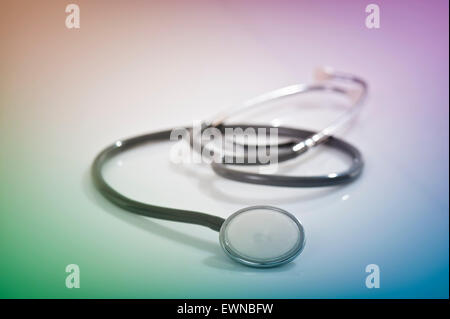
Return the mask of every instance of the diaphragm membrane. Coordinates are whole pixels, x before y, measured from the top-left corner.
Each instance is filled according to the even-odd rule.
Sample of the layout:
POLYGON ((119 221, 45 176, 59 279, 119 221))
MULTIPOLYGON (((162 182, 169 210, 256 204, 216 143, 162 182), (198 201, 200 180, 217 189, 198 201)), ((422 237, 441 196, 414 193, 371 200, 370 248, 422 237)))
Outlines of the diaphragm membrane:
POLYGON ((220 230, 220 243, 225 252, 233 259, 245 265, 256 267, 274 267, 288 262, 292 260, 301 253, 305 243, 305 233, 303 227, 296 217, 287 211, 275 207, 267 206, 251 206, 238 211, 226 219, 220 230))

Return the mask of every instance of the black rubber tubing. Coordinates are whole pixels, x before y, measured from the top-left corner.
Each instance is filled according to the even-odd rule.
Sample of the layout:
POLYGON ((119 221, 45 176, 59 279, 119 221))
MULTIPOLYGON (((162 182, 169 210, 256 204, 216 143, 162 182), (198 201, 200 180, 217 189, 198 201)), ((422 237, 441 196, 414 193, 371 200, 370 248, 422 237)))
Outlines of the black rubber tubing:
POLYGON ((154 133, 147 134, 123 140, 121 140, 119 145, 115 144, 109 146, 99 153, 92 164, 91 171, 94 184, 103 196, 116 205, 126 210, 139 215, 160 219, 202 225, 210 228, 216 231, 220 231, 221 226, 225 220, 220 217, 194 211, 183 210, 153 205, 148 204, 131 199, 114 190, 105 180, 102 174, 102 170, 104 163, 112 157, 118 154, 145 143, 163 141, 169 140, 172 130, 167 130, 154 133))
MULTIPOLYGON (((215 173, 225 178, 241 182, 263 185, 286 187, 319 187, 332 186, 350 183, 359 177, 362 171, 364 164, 362 155, 358 149, 352 145, 340 139, 333 137, 329 137, 324 144, 349 155, 351 159, 351 164, 349 168, 344 171, 326 175, 314 176, 293 176, 269 174, 262 174, 233 169, 229 168, 230 164, 213 162, 211 165, 215 173)), ((311 131, 284 127, 278 127, 278 136, 297 138, 301 140, 311 136, 316 133, 311 131)), ((290 150, 291 154, 284 152, 279 158, 278 163, 293 158, 305 152, 304 148, 301 152, 292 151, 292 146, 289 144, 282 148, 290 150), (292 152, 296 155, 292 157, 292 152)), ((255 127, 254 126, 238 124, 239 125, 226 125, 230 128, 238 127, 243 129, 255 127)), ((268 130, 270 126, 258 126, 258 128, 265 128, 268 130)), ((242 164, 231 164, 234 165, 244 165, 242 164)))
MULTIPOLYGON (((94 184, 101 194, 110 201, 123 209, 136 214, 148 217, 172 221, 188 223, 205 226, 218 232, 225 220, 221 217, 199 212, 158 206, 136 201, 121 194, 111 187, 105 180, 102 173, 102 169, 106 161, 118 154, 150 142, 168 141, 173 130, 166 130, 121 140, 107 147, 99 153, 92 164, 91 171, 94 184)), ((331 137, 324 144, 349 154, 352 158, 351 168, 333 177, 325 176, 299 176, 267 175, 246 172, 230 169, 225 164, 213 163, 212 168, 218 174, 226 178, 243 182, 275 186, 308 187, 331 186, 351 182, 359 176, 362 170, 363 162, 360 152, 353 146, 339 139, 331 137)), ((314 132, 298 129, 278 127, 278 133, 282 136, 302 139, 311 136, 314 132)), ((227 125, 227 127, 258 128, 265 126, 241 125, 235 125, 227 125)), ((284 155, 278 162, 290 159, 301 154, 301 151, 297 154, 284 155)))

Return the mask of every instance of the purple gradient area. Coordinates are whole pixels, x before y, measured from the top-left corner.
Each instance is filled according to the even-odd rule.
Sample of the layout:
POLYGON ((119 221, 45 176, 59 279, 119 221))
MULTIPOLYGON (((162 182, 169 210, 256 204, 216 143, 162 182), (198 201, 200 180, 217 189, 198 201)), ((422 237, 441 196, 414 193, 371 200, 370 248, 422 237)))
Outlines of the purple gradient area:
POLYGON ((232 21, 244 32, 248 32, 264 51, 272 56, 295 77, 301 75, 313 65, 327 64, 364 75, 370 83, 370 101, 366 111, 368 125, 363 129, 371 144, 366 146, 376 152, 375 158, 369 158, 369 162, 381 164, 391 160, 404 175, 418 182, 444 206, 448 206, 448 197, 442 195, 448 192, 448 139, 449 96, 448 91, 448 44, 448 1, 376 1, 380 8, 381 29, 367 29, 364 23, 366 16, 365 7, 369 2, 361 1, 261 1, 255 2, 225 1, 220 4, 232 21))

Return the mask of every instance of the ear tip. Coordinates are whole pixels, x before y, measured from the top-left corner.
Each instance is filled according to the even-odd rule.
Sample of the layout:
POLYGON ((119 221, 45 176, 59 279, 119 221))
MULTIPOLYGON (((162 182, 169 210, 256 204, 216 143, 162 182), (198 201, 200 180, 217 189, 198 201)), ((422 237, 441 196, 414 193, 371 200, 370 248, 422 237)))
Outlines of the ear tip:
POLYGON ((329 80, 334 72, 333 68, 328 66, 320 66, 322 67, 318 67, 315 69, 314 76, 317 81, 322 81, 329 80))

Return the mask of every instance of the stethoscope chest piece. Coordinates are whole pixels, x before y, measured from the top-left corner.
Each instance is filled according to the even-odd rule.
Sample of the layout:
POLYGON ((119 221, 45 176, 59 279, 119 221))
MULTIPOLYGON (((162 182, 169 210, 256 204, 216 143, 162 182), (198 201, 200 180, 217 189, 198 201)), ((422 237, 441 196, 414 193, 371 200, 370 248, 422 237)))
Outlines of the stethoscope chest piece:
POLYGON ((289 262, 299 255, 303 249, 305 244, 305 233, 303 227, 299 221, 295 216, 288 212, 278 208, 269 206, 252 206, 240 210, 228 217, 222 225, 220 231, 220 243, 226 254, 234 260, 248 266, 259 267, 275 267, 289 262))

